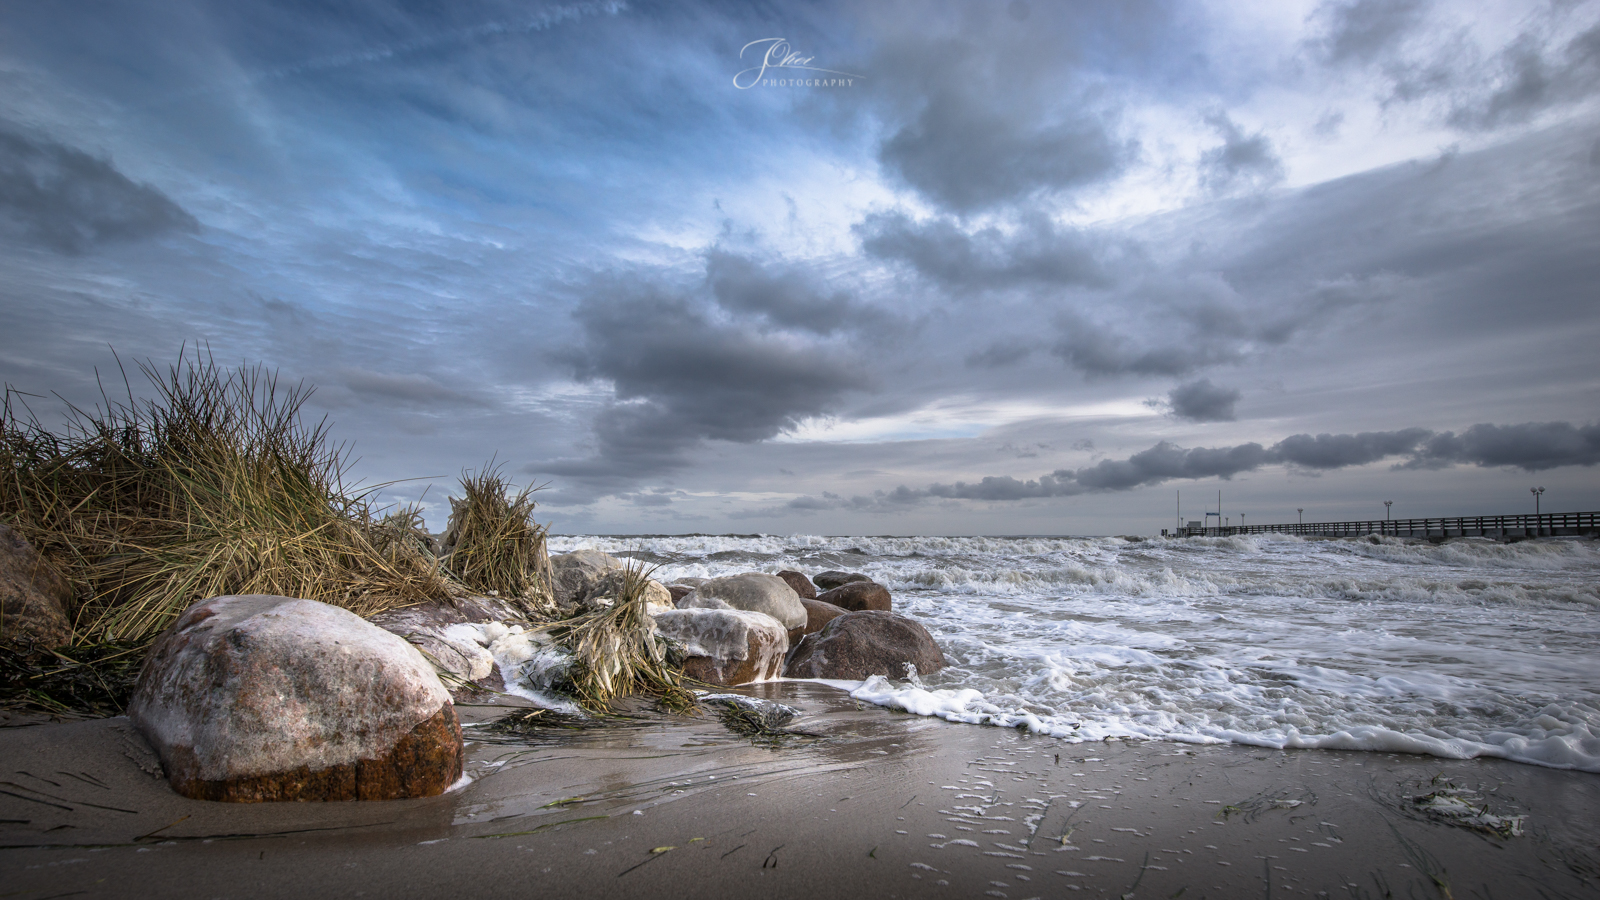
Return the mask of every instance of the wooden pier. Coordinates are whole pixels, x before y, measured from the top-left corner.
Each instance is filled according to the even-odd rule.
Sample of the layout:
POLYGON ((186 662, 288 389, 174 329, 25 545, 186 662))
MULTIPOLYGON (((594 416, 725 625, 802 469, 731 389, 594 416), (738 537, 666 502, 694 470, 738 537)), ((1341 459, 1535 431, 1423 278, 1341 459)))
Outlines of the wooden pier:
POLYGON ((1334 522, 1162 529, 1162 537, 1221 536, 1271 533, 1324 538, 1382 535, 1436 539, 1471 536, 1504 539, 1561 536, 1600 537, 1600 512, 1474 516, 1334 522))

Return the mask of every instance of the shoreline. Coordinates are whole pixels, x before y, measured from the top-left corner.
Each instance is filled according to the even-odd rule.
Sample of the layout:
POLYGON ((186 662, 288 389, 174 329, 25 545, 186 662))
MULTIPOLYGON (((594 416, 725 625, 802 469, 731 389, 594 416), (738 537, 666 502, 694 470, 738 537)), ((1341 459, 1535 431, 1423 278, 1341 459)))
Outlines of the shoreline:
POLYGON ((1149 741, 1070 743, 1013 729, 958 724, 862 704, 825 685, 785 680, 749 685, 735 691, 797 706, 796 735, 771 742, 740 737, 712 717, 678 718, 638 709, 601 727, 543 728, 526 737, 489 737, 477 726, 515 708, 497 702, 462 706, 471 782, 438 798, 372 803, 226 805, 189 800, 170 791, 149 751, 124 718, 1 728, 0 861, 10 896, 222 897, 288 894, 417 896, 464 891, 487 896, 651 896, 708 892, 718 896, 806 897, 855 895, 1020 898, 1092 894, 1196 897, 1277 896, 1522 896, 1537 885, 1554 896, 1600 896, 1600 855, 1592 823, 1600 821, 1600 777, 1493 759, 1455 760, 1367 751, 1291 750, 1149 741), (1452 784, 1493 817, 1526 816, 1516 837, 1467 828, 1413 800, 1452 784))

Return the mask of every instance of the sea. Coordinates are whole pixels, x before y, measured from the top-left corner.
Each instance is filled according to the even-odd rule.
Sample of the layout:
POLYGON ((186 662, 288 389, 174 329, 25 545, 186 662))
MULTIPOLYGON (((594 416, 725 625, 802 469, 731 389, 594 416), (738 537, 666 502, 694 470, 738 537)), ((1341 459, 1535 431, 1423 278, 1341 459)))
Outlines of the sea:
POLYGON ((1019 728, 1073 742, 1130 739, 1412 753, 1448 758, 1494 757, 1543 766, 1600 773, 1600 541, 1556 538, 1507 543, 1469 537, 1441 542, 1378 536, 1332 540, 1266 535, 1209 538, 1031 537, 855 537, 752 535, 620 536, 569 535, 551 537, 552 554, 588 547, 646 563, 659 581, 791 569, 810 575, 829 569, 863 573, 890 589, 896 610, 923 623, 943 650, 948 666, 937 673, 832 683, 863 702, 974 725, 1019 728))

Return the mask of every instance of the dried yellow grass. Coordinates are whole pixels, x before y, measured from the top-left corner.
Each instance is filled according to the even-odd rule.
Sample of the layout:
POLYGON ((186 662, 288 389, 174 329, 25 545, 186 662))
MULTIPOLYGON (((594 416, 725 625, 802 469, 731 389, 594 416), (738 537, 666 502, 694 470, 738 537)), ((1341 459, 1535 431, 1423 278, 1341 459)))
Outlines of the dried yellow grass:
POLYGON ((164 371, 140 365, 156 396, 146 401, 111 402, 90 412, 71 406, 65 430, 53 433, 37 421, 19 393, 7 387, 0 431, 0 515, 61 567, 78 594, 74 641, 145 640, 165 628, 181 611, 200 599, 223 594, 267 593, 315 599, 368 615, 393 607, 450 596, 450 585, 422 544, 402 538, 397 522, 375 523, 368 491, 353 491, 343 483, 346 460, 342 447, 330 446, 324 422, 308 427, 299 416, 309 391, 279 385, 275 374, 261 367, 223 368, 209 358, 184 360, 164 371))
POLYGON ((452 514, 441 542, 444 548, 442 566, 470 589, 521 602, 529 613, 546 614, 553 608, 550 565, 546 543, 546 529, 534 521, 535 502, 532 495, 537 488, 525 487, 513 494, 514 488, 492 462, 476 473, 467 472, 459 479, 464 498, 451 498, 452 514))

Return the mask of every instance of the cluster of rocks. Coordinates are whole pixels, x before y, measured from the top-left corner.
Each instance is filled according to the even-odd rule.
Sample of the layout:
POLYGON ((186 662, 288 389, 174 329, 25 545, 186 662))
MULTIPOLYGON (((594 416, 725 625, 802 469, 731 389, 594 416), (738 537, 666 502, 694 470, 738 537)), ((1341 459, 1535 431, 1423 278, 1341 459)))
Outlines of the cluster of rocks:
MULTIPOLYGON (((862 680, 874 674, 900 678, 910 673, 928 674, 944 667, 943 655, 924 627, 894 610, 890 591, 863 574, 829 571, 809 577, 795 570, 774 574, 750 572, 715 578, 680 578, 665 584, 648 578, 644 586, 647 609, 659 634, 680 649, 686 676, 712 685, 732 686, 782 677, 848 680, 862 680)), ((510 608, 481 597, 476 606, 408 608, 378 615, 371 621, 410 640, 452 679, 503 690, 490 653, 469 631, 450 626, 509 620, 510 608)), ((626 562, 597 550, 580 550, 550 558, 554 600, 565 615, 596 611, 615 605, 628 578, 626 562)))
MULTIPOLYGON (((172 787, 188 797, 227 801, 392 799, 439 795, 462 776, 463 741, 450 687, 506 689, 505 681, 525 674, 496 648, 525 632, 527 623, 514 607, 492 596, 396 609, 366 620, 337 607, 306 599, 253 595, 213 597, 193 605, 153 644, 129 704, 128 717, 157 751, 172 787)), ((785 677, 850 680, 932 673, 944 666, 942 653, 924 627, 895 611, 889 590, 862 574, 781 572, 645 583, 646 607, 659 634, 679 649, 685 674, 703 683, 728 686, 785 677)), ((0 638, 60 643, 70 638, 68 585, 19 536, 0 524, 0 638)), ((555 601, 568 614, 614 607, 631 577, 623 561, 597 551, 583 550, 551 558, 555 601)))
POLYGON ((778 677, 859 680, 875 675, 904 678, 908 673, 929 674, 945 666, 942 653, 923 625, 894 611, 889 590, 862 574, 828 571, 809 578, 792 569, 777 574, 747 573, 710 579, 682 579, 665 587, 673 595, 677 610, 655 616, 662 636, 682 643, 688 656, 684 672, 705 682, 729 686, 778 677))

